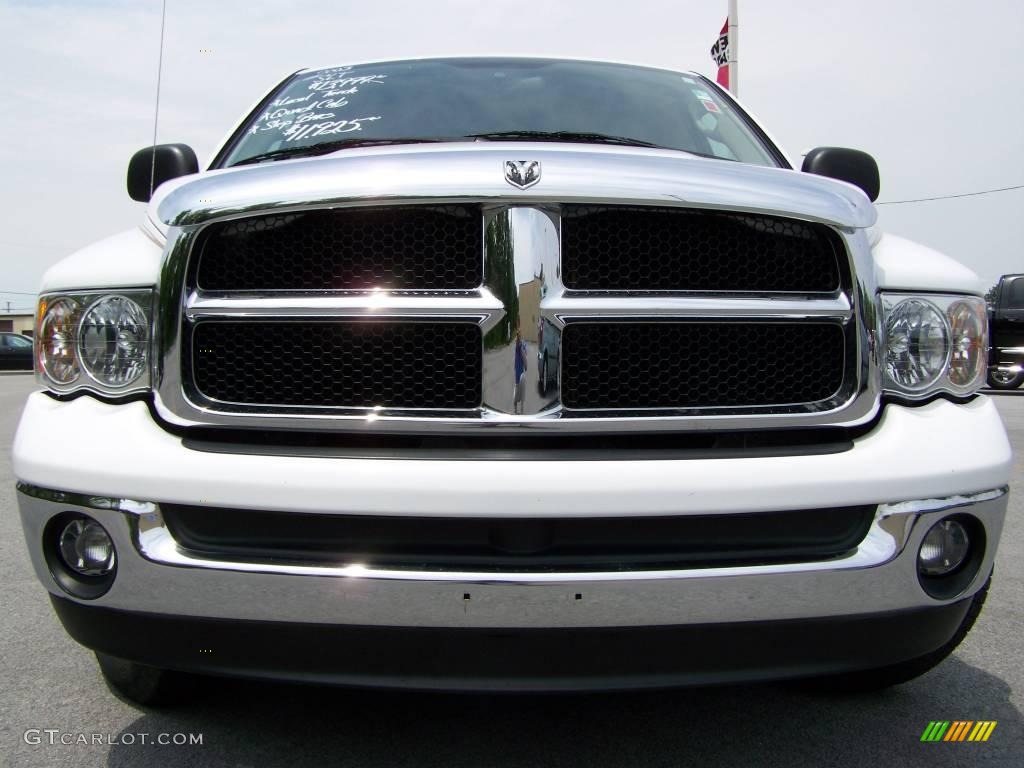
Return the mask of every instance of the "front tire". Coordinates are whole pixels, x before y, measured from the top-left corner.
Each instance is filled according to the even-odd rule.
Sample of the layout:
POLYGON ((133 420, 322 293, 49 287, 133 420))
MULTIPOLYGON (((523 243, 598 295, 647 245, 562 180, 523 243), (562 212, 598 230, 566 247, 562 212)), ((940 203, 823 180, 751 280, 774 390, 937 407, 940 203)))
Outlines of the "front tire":
POLYGON ((946 644, 926 655, 883 667, 855 672, 828 676, 801 681, 804 687, 818 693, 863 693, 877 691, 909 681, 931 670, 948 657, 964 639, 974 624, 985 602, 991 582, 991 576, 971 600, 971 604, 960 625, 952 637, 946 644))
POLYGON ((146 666, 97 652, 95 655, 102 675, 108 687, 115 696, 130 703, 146 706, 156 706, 168 704, 178 699, 183 689, 183 679, 181 675, 170 671, 146 666))
POLYGON ((1020 387, 1024 380, 1024 369, 1015 373, 1011 371, 995 369, 989 372, 988 379, 988 387, 1000 390, 1011 390, 1020 387))

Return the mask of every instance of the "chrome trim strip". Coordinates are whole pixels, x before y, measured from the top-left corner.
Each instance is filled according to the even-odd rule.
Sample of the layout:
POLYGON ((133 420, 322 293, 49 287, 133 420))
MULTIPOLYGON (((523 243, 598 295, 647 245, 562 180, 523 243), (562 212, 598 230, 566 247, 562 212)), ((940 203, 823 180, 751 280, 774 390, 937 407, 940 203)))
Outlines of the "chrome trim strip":
POLYGON ((938 511, 948 511, 962 507, 998 499, 1009 494, 1009 486, 1005 486, 972 494, 967 494, 941 498, 922 499, 900 502, 895 502, 883 505, 894 514, 900 514, 907 511, 912 511, 918 514, 932 513, 938 511))
POLYGON ((192 290, 185 303, 185 318, 191 322, 203 319, 333 317, 372 319, 380 318, 437 319, 476 319, 486 331, 500 321, 503 311, 501 303, 487 291, 446 292, 443 296, 411 295, 381 291, 356 293, 350 292, 327 296, 259 297, 201 294, 192 290))
POLYGON ((846 322, 852 318, 852 306, 845 293, 834 297, 799 300, 788 298, 761 298, 726 296, 714 298, 671 295, 657 296, 643 295, 597 296, 591 294, 582 296, 572 291, 554 295, 544 303, 544 314, 563 324, 567 321, 579 318, 664 318, 737 319, 804 320, 820 318, 846 322))
POLYGON ((70 505, 91 509, 112 510, 134 515, 148 514, 158 510, 157 504, 120 498, 83 494, 40 487, 19 481, 16 485, 16 490, 20 493, 30 497, 57 504, 70 505))

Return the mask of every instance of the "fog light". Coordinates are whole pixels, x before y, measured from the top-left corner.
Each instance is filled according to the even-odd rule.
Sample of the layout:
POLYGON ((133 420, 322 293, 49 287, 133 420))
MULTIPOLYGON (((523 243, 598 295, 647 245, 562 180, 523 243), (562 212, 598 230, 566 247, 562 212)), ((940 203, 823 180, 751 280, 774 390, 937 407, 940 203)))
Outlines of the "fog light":
POLYGON ((943 576, 953 572, 963 564, 969 554, 970 542, 967 531, 961 523, 954 519, 946 519, 935 524, 927 533, 920 548, 918 558, 918 567, 921 574, 927 577, 943 576))
POLYGON ((73 571, 84 576, 104 576, 114 568, 116 555, 113 543, 105 529, 96 521, 83 518, 75 518, 64 527, 59 537, 59 552, 64 563, 73 571))

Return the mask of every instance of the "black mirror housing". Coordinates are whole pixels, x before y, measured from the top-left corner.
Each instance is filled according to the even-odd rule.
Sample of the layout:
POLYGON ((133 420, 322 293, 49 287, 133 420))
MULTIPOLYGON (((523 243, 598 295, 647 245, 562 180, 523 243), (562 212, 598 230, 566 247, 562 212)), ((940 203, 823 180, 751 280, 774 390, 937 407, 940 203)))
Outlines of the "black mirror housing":
POLYGON ((871 155, 860 150, 838 147, 819 147, 808 152, 804 159, 801 171, 824 176, 848 182, 862 189, 872 202, 877 199, 880 191, 880 179, 877 163, 871 155))
POLYGON ((187 144, 162 144, 141 149, 133 155, 129 163, 127 175, 127 189, 130 197, 135 201, 148 202, 151 198, 151 192, 166 181, 186 175, 197 173, 199 169, 196 154, 187 144))

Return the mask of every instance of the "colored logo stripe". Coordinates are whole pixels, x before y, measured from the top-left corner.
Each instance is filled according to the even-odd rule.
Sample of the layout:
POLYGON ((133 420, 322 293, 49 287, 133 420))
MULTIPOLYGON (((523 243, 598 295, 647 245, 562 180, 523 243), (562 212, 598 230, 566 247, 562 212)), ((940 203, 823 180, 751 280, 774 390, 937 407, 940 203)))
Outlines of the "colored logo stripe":
POLYGON ((969 741, 987 741, 994 729, 998 721, 979 721, 968 738, 969 741))
POLYGON ((968 730, 974 723, 970 721, 954 721, 951 726, 944 739, 944 741, 961 741, 966 737, 968 730))
POLYGON ((998 721, 930 721, 919 740, 923 742, 947 741, 951 742, 974 741, 988 741, 998 721))

